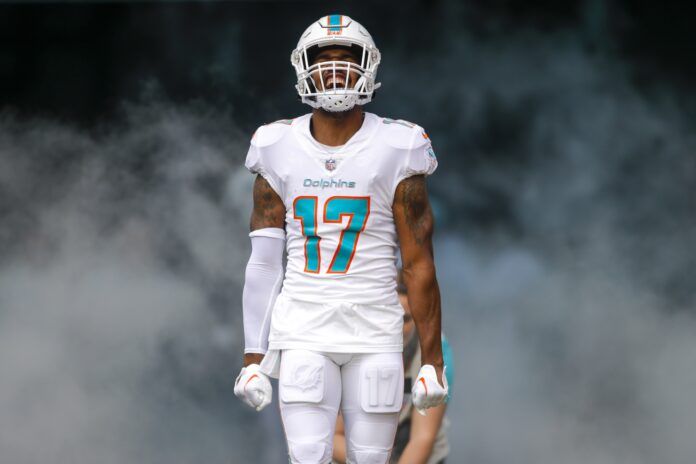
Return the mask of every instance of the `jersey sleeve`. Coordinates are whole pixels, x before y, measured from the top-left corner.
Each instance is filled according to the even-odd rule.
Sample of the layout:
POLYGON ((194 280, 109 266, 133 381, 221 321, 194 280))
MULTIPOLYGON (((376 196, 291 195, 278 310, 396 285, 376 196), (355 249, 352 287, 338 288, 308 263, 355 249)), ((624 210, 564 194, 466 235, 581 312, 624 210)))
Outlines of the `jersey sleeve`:
POLYGON ((263 126, 257 129, 252 138, 245 162, 245 167, 252 173, 261 175, 269 184, 274 191, 283 199, 281 188, 282 183, 279 178, 275 173, 267 158, 262 142, 264 135, 263 126))
POLYGON ((415 175, 429 175, 433 174, 438 165, 437 159, 430 140, 426 132, 419 126, 415 126, 410 145, 400 169, 397 180, 397 185, 402 180, 415 175))

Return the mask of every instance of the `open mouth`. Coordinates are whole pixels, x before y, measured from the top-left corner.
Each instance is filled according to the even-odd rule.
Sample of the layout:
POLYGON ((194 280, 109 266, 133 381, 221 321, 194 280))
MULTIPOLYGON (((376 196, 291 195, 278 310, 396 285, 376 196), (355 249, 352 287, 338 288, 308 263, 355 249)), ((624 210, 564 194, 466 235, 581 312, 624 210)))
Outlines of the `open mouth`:
POLYGON ((346 79, 345 74, 337 72, 336 71, 335 75, 333 71, 328 71, 323 73, 322 77, 324 82, 327 89, 338 88, 345 88, 346 83, 346 79))

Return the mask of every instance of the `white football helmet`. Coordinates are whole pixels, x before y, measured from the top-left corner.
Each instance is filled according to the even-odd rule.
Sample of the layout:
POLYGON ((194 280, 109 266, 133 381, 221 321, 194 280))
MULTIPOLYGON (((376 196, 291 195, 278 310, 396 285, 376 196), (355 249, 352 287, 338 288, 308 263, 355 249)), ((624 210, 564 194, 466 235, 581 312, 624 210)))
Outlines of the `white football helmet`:
POLYGON ((362 25, 347 16, 341 15, 330 15, 321 18, 308 27, 301 37, 296 48, 291 55, 291 62, 296 71, 298 81, 296 87, 302 102, 316 108, 322 108, 328 111, 337 112, 350 110, 355 104, 363 105, 371 101, 374 91, 381 85, 375 82, 377 70, 381 57, 370 34, 362 25), (320 48, 333 45, 349 47, 355 50, 359 60, 359 64, 346 61, 328 61, 312 64, 313 59, 318 53, 320 48), (349 89, 350 73, 357 75, 357 81, 353 87, 349 89), (320 84, 318 87, 313 79, 315 75, 320 84), (336 76, 337 72, 342 75, 342 79, 336 76))

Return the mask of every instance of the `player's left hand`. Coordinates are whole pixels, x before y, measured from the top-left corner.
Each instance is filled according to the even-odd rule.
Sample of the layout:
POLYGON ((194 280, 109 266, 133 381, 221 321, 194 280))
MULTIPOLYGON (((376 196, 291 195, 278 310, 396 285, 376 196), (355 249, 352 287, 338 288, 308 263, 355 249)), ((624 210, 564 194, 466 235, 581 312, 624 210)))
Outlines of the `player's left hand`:
POLYGON ((426 364, 421 367, 415 382, 412 388, 412 402, 417 411, 422 415, 426 415, 425 410, 429 408, 437 406, 443 403, 446 399, 448 395, 448 385, 446 377, 446 366, 443 370, 442 377, 444 387, 438 382, 436 370, 432 365, 426 364))
POLYGON ((259 411, 266 407, 272 401, 272 386, 267 376, 261 372, 259 364, 250 364, 249 366, 243 367, 235 382, 234 393, 238 397, 245 403, 259 411))

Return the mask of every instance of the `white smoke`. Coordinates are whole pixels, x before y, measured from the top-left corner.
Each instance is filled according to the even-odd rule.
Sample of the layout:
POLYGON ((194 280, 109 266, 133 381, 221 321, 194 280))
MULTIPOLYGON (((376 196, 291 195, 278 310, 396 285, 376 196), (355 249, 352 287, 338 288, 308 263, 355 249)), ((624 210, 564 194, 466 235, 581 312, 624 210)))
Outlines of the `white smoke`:
POLYGON ((258 450, 245 446, 249 437, 264 435, 263 417, 245 409, 232 395, 232 384, 241 360, 239 295, 247 253, 247 225, 252 177, 240 168, 249 138, 238 131, 228 117, 200 108, 180 108, 151 102, 125 108, 122 124, 92 134, 46 120, 19 121, 6 114, 0 123, 0 191, 2 195, 2 256, 0 278, 0 461, 16 463, 55 462, 182 462, 250 462, 267 452, 283 453, 280 443, 258 450))
POLYGON ((455 349, 456 380, 450 404, 452 463, 688 463, 696 456, 696 444, 687 432, 696 429, 696 403, 691 399, 696 383, 696 330, 693 277, 696 266, 694 203, 696 170, 692 155, 696 146, 693 128, 670 93, 645 96, 631 84, 630 69, 615 55, 590 51, 575 32, 508 31, 478 39, 452 21, 448 46, 423 55, 388 55, 395 65, 384 64, 383 82, 407 75, 409 84, 382 90, 382 106, 395 109, 398 102, 411 101, 408 112, 427 115, 433 126, 428 129, 441 165, 431 182, 439 207, 441 229, 436 241, 436 259, 443 296, 444 329, 455 349))

